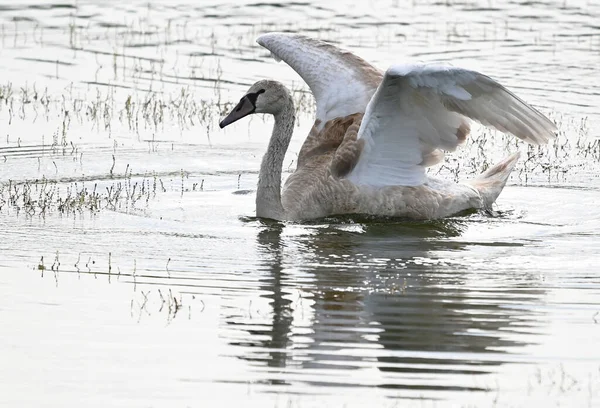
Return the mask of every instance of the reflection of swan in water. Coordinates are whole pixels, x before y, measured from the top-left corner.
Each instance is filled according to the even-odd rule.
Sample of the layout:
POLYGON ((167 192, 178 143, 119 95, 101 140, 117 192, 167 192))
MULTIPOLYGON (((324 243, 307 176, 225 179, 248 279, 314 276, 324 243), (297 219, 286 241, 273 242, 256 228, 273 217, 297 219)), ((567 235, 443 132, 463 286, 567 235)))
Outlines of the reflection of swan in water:
MULTIPOLYGON (((258 361, 265 362, 268 367, 285 369, 287 361, 287 348, 290 343, 291 330, 293 321, 292 316, 291 300, 284 295, 283 284, 285 278, 282 259, 281 236, 283 225, 279 223, 269 223, 259 232, 258 237, 259 250, 264 260, 264 267, 268 272, 259 278, 262 282, 261 289, 269 293, 264 296, 270 299, 272 310, 272 319, 270 325, 256 325, 252 328, 246 328, 242 326, 252 337, 242 343, 237 342, 236 345, 255 346, 268 350, 268 358, 264 358, 265 351, 261 350, 258 356, 253 356, 251 352, 245 358, 250 361, 258 361), (261 339, 254 342, 254 338, 261 339)), ((272 377, 267 381, 271 384, 285 384, 284 379, 272 377)))
MULTIPOLYGON (((259 235, 259 245, 269 263, 271 275, 262 278, 261 288, 269 293, 273 307, 272 326, 266 330, 250 332, 250 343, 260 348, 248 348, 247 358, 259 360, 271 367, 301 367, 311 373, 305 380, 311 383, 330 384, 322 369, 356 369, 360 379, 360 368, 377 367, 381 376, 374 378, 370 370, 365 384, 402 388, 441 389, 467 389, 473 385, 456 384, 460 377, 455 374, 471 375, 491 371, 491 367, 502 363, 502 354, 524 343, 507 339, 508 326, 528 319, 522 310, 502 308, 493 299, 461 288, 461 283, 471 271, 457 256, 464 248, 460 243, 448 238, 460 235, 463 221, 449 220, 445 222, 404 224, 379 223, 320 226, 292 226, 266 225, 259 235), (294 308, 302 308, 305 314, 312 315, 308 327, 298 327, 291 317, 294 308), (286 299, 299 290, 305 293, 302 305, 286 299), (301 234, 280 236, 286 228, 301 228, 301 234), (440 262, 440 254, 446 253, 456 263, 440 262), (293 284, 300 274, 309 284, 293 284), (451 380, 444 376, 449 373, 454 375, 451 380)), ((538 290, 519 291, 512 300, 537 298, 542 294, 538 290)), ((285 381, 285 374, 278 373, 271 382, 285 381)))

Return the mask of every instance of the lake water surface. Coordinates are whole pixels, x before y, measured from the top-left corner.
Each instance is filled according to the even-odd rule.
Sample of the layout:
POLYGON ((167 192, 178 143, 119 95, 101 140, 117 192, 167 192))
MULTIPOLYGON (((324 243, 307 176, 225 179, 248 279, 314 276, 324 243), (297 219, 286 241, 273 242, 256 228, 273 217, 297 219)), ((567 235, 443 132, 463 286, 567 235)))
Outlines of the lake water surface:
POLYGON ((0 406, 194 407, 217 406, 285 407, 508 406, 600 406, 600 113, 600 3, 593 1, 387 1, 289 2, 215 1, 40 1, 0 2, 0 362, 0 406), (218 122, 256 79, 276 78, 294 89, 300 121, 285 162, 287 177, 313 117, 312 99, 301 79, 283 63, 277 64, 253 39, 266 31, 294 31, 325 39, 350 49, 380 67, 403 61, 445 62, 476 69, 499 80, 556 121, 561 135, 551 146, 535 148, 477 127, 469 144, 433 171, 449 178, 467 179, 511 151, 523 151, 522 159, 498 201, 495 216, 477 213, 431 222, 354 218, 330 218, 302 224, 268 222, 253 217, 258 168, 270 134, 271 118, 253 117, 220 131, 218 122))

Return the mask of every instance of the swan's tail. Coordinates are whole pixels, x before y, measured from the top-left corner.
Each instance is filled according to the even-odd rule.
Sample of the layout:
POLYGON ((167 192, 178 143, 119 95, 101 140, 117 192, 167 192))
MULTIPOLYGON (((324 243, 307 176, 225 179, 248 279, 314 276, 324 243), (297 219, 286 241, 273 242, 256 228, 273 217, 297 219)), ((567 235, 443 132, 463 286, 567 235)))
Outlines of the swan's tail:
POLYGON ((520 154, 517 152, 504 159, 474 179, 467 182, 479 192, 484 201, 485 208, 490 208, 497 198, 503 189, 515 165, 519 158, 520 154))

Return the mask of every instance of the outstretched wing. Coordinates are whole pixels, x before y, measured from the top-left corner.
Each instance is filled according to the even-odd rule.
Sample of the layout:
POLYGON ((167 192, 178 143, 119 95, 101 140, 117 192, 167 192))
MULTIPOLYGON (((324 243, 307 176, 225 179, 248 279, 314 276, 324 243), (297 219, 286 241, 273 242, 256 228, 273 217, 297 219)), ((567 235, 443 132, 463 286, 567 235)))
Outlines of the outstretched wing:
POLYGON ((267 33, 257 38, 257 43, 268 49, 276 59, 282 60, 292 67, 303 79, 309 86, 316 100, 317 108, 317 119, 322 126, 329 120, 350 115, 356 113, 364 113, 368 103, 381 81, 383 76, 382 72, 354 54, 327 43, 298 34, 276 33, 267 33))
POLYGON ((425 168, 440 149, 452 152, 463 141, 468 131, 469 118, 515 136, 532 144, 542 144, 555 136, 556 127, 549 119, 491 78, 476 72, 452 67, 429 65, 395 65, 387 70, 383 80, 369 103, 357 137, 364 140, 364 146, 360 158, 348 178, 357 184, 378 186, 393 185, 415 186, 425 182, 425 168))

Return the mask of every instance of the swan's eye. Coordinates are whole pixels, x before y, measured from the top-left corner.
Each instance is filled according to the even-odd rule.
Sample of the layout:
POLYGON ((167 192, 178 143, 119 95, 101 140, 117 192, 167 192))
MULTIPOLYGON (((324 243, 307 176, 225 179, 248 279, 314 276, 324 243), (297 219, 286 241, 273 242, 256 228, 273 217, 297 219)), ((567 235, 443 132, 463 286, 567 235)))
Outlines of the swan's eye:
POLYGON ((265 89, 261 89, 255 93, 257 94, 258 95, 259 95, 265 92, 265 89))

